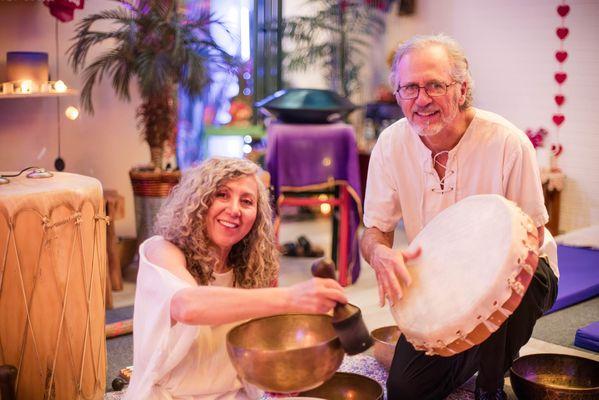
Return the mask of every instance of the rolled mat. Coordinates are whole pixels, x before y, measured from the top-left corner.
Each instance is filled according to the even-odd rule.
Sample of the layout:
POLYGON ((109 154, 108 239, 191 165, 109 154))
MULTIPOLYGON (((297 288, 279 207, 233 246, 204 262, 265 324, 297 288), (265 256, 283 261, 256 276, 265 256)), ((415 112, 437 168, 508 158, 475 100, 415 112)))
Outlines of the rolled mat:
POLYGON ((558 245, 558 262, 560 274, 557 298, 553 306, 546 314, 553 312, 589 299, 599 295, 599 275, 597 268, 599 265, 599 250, 558 245))
POLYGON ((596 321, 582 328, 578 329, 576 333, 574 342, 575 346, 583 348, 597 352, 599 352, 599 321, 596 321))
POLYGON ((111 338, 123 335, 132 333, 133 329, 133 319, 128 319, 121 321, 117 322, 108 324, 105 325, 105 332, 106 338, 111 338))

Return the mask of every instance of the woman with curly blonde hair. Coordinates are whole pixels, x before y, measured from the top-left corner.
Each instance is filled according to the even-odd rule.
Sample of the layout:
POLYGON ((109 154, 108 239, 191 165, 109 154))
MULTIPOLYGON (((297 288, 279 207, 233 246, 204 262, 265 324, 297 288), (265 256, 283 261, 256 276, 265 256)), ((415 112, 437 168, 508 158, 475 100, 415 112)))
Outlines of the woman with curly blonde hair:
POLYGON ((157 234, 141 244, 134 314, 134 371, 126 399, 171 399, 175 398, 212 399, 252 399, 261 396, 257 389, 240 381, 226 353, 225 335, 234 325, 246 319, 284 313, 325 313, 338 302, 347 303, 342 287, 334 280, 316 278, 288 287, 271 287, 277 278, 278 263, 272 225, 272 214, 266 189, 257 175, 258 167, 249 161, 229 158, 213 158, 186 172, 181 181, 173 190, 158 214, 155 229, 157 234))
MULTIPOLYGON (((179 185, 175 188, 159 212, 154 229, 156 233, 182 250, 186 256, 189 271, 200 284, 205 285, 210 281, 213 267, 220 262, 218 255, 209 245, 210 241, 204 219, 197 216, 205 216, 212 200, 223 181, 245 176, 255 176, 259 168, 249 161, 240 159, 223 159, 213 158, 186 174, 179 185)), ((256 219, 249 234, 231 248, 228 259, 229 266, 233 269, 235 277, 235 286, 245 288, 270 286, 276 279, 278 264, 273 232, 271 211, 267 193, 260 179, 253 179, 258 186, 257 207, 256 219)))

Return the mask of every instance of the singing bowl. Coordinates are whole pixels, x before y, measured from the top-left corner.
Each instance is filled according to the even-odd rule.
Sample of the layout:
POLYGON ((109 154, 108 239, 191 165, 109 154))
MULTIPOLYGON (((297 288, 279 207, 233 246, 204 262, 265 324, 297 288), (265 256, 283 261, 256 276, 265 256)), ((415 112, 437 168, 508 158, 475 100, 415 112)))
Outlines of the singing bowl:
POLYGON ((333 377, 314 389, 300 393, 300 397, 312 397, 321 398, 329 400, 352 400, 356 399, 363 400, 378 400, 383 399, 383 390, 380 384, 373 379, 357 374, 352 373, 336 372, 333 377))
POLYGON ((323 124, 333 122, 339 119, 347 114, 357 108, 350 100, 330 90, 302 88, 291 88, 281 90, 266 98, 259 101, 255 104, 258 108, 263 108, 283 122, 294 123, 310 123, 323 124))
POLYGON ((227 349, 229 357, 240 378, 266 391, 282 393, 299 392, 311 389, 320 385, 332 376, 340 365, 344 356, 339 340, 332 326, 331 317, 327 315, 293 314, 286 314, 250 320, 232 329, 227 335, 227 349))
POLYGON ((580 357, 560 354, 534 354, 521 357, 515 360, 510 370, 510 379, 513 390, 519 399, 536 400, 564 399, 568 400, 599 399, 599 362, 580 357))
POLYGON ((387 371, 390 369, 391 364, 395 351, 395 347, 401 334, 399 328, 396 325, 388 326, 377 328, 370 333, 374 340, 374 358, 383 365, 387 371))

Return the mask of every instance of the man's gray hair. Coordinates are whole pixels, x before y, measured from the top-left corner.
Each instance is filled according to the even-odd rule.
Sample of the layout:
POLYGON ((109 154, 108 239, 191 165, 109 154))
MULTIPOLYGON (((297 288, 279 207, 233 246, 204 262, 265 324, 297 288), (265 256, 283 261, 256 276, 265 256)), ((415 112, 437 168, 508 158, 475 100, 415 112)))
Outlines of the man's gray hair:
POLYGON ((451 65, 451 75, 453 80, 459 82, 466 82, 467 86, 466 98, 464 104, 459 108, 463 110, 472 106, 473 98, 473 89, 474 83, 468 67, 468 62, 464 52, 456 40, 444 34, 437 34, 435 35, 416 35, 400 45, 397 49, 394 57, 389 80, 393 90, 396 90, 398 85, 397 74, 398 65, 402 57, 411 51, 425 48, 436 45, 442 46, 446 51, 449 57, 451 65))

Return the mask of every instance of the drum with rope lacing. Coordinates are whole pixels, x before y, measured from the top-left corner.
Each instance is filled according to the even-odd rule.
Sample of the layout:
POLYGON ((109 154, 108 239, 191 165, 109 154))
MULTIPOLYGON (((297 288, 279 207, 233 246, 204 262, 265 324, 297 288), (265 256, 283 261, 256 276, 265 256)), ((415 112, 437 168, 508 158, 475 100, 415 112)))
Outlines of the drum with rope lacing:
POLYGON ((31 179, 25 176, 10 178, 9 183, 0 185, 0 364, 8 364, 17 367, 16 390, 18 399, 102 399, 105 390, 106 374, 106 344, 104 335, 106 267, 106 225, 101 184, 96 179, 79 175, 55 172, 53 176, 40 179, 31 179))

